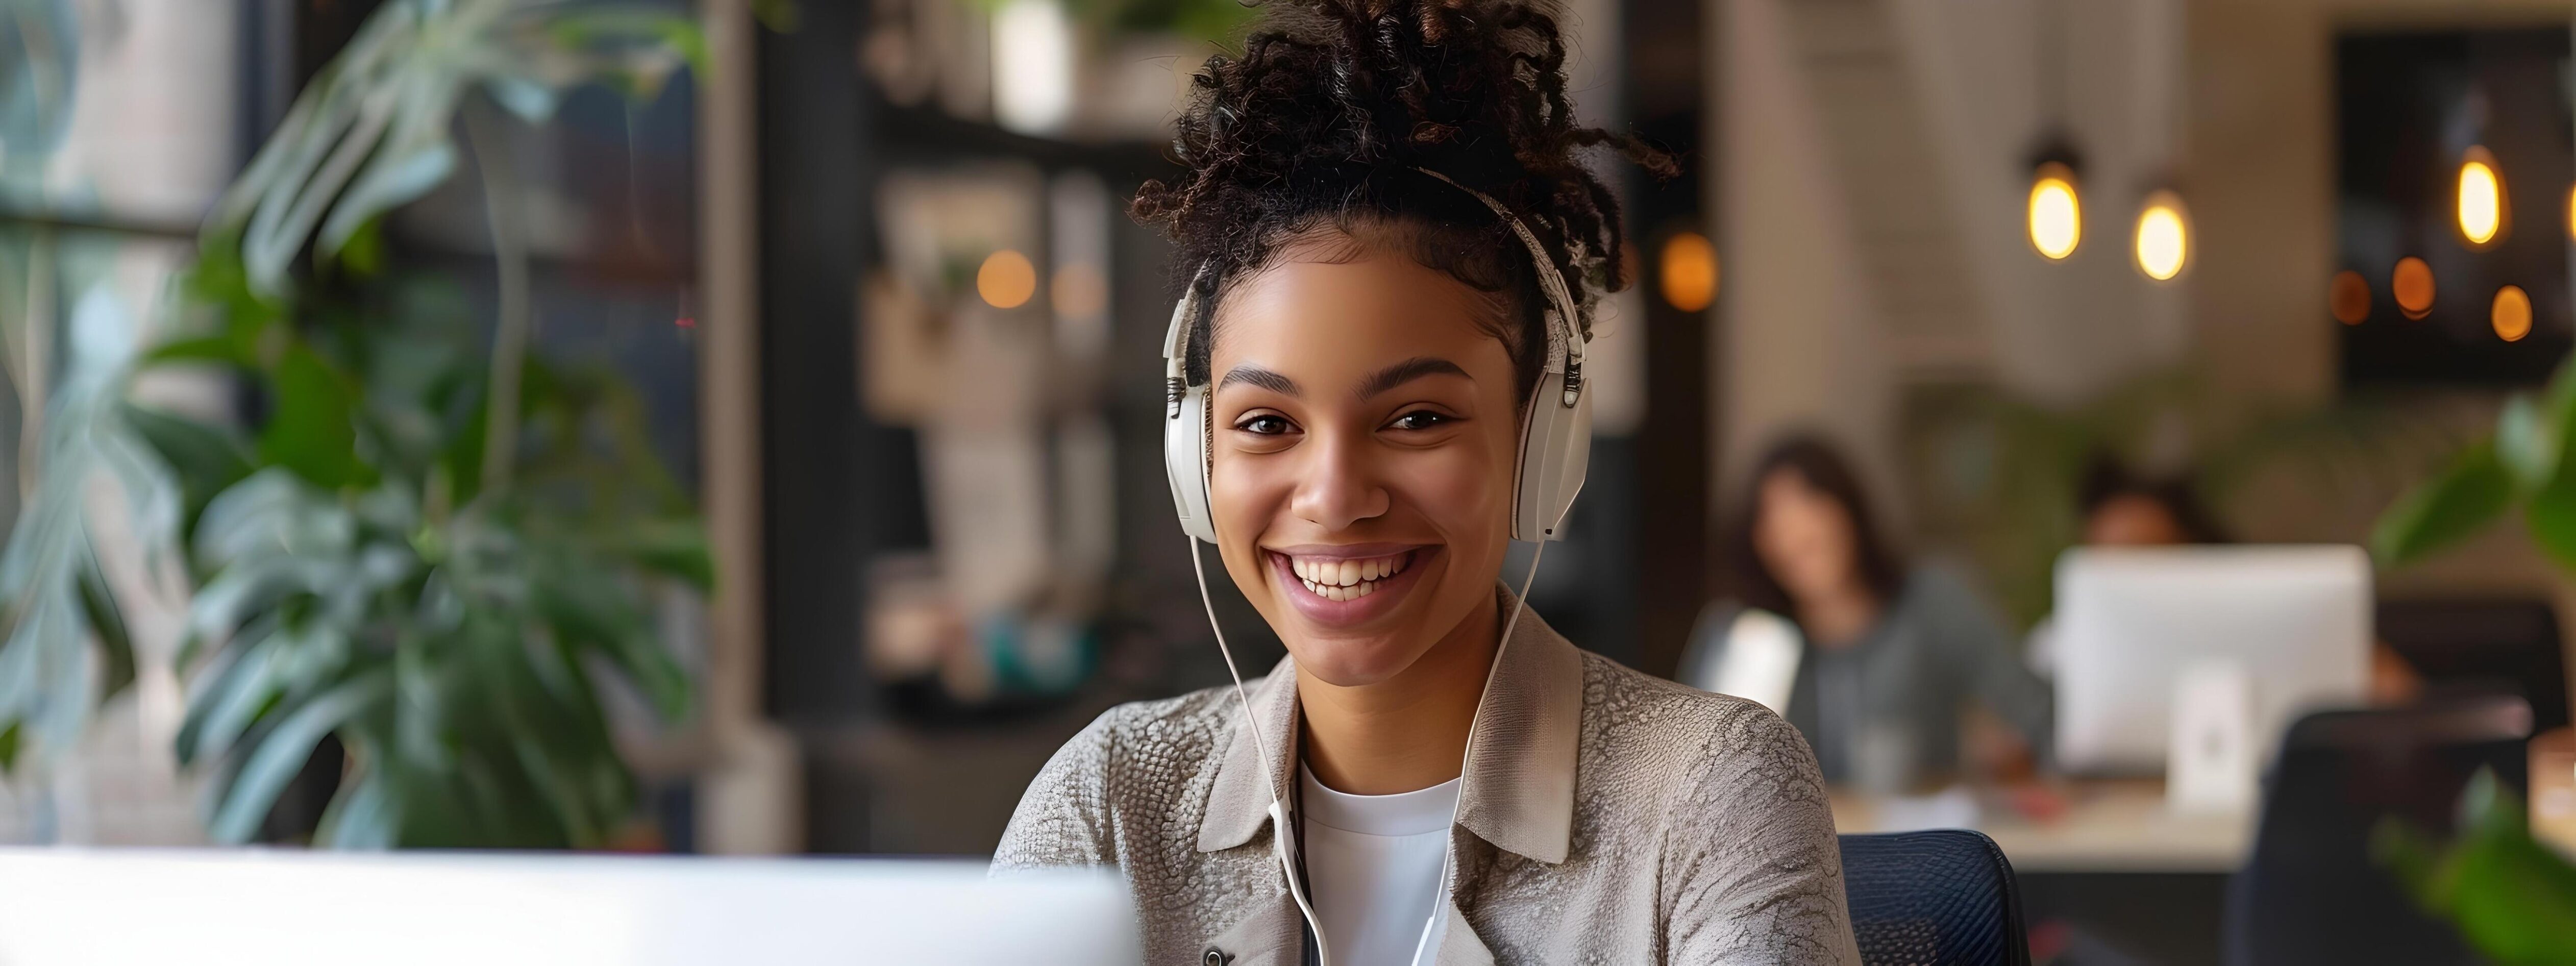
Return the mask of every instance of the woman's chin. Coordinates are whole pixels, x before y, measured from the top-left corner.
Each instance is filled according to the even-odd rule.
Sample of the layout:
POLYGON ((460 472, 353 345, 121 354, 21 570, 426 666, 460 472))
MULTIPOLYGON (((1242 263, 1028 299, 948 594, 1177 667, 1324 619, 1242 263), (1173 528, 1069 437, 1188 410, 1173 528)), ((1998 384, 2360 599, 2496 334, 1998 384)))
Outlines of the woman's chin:
POLYGON ((1372 636, 1357 638, 1310 638, 1288 647, 1299 669, 1303 674, 1338 687, 1359 687, 1381 683, 1400 674, 1421 657, 1419 650, 1405 646, 1417 639, 1410 636, 1372 636))

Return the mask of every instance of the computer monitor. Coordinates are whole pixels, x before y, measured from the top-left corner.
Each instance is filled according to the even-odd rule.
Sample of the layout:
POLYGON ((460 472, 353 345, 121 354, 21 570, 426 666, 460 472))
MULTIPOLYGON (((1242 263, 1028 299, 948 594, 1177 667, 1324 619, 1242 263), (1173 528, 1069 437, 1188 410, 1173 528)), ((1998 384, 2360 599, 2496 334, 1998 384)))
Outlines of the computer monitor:
POLYGON ((2371 566, 2365 551, 2352 546, 2230 546, 2153 548, 2077 548, 2057 562, 2054 628, 2058 766, 2074 772, 2143 773, 2161 770, 2166 763, 2177 680, 2185 669, 2215 661, 2234 661, 2251 684, 2255 749, 2273 749, 2297 713, 2317 707, 2359 703, 2366 691, 2371 636, 2371 566))
POLYGON ((204 851, 0 849, 0 964, 11 966, 251 966, 452 966, 469 962, 481 966, 671 966, 724 963, 814 966, 862 963, 965 964, 1038 962, 1098 966, 1138 963, 1142 955, 1131 900, 1115 871, 1069 870, 988 879, 982 862, 511 855, 434 853, 346 854, 254 850, 204 851))

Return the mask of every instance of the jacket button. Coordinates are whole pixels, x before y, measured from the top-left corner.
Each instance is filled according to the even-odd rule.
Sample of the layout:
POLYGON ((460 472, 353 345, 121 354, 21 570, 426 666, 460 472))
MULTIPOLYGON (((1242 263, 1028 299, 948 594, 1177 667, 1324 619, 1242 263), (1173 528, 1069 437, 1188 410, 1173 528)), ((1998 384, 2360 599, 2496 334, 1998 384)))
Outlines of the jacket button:
POLYGON ((1205 949, 1202 959, 1203 966, 1224 966, 1232 959, 1218 947, 1210 946, 1205 949))

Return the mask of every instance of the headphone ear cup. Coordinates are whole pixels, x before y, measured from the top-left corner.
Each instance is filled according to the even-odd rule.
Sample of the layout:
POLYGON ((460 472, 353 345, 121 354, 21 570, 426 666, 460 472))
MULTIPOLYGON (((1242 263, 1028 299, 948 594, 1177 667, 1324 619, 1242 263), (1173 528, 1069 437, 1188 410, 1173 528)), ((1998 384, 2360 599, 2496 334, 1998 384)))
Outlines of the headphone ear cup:
POLYGON ((1179 522, 1190 538, 1216 543, 1209 505, 1207 486, 1207 386, 1196 386, 1183 390, 1176 408, 1166 419, 1164 441, 1167 481, 1171 489, 1179 522))
POLYGON ((1521 464, 1516 482, 1512 538, 1532 542, 1563 539, 1562 521, 1585 481, 1591 435, 1591 392, 1579 392, 1575 406, 1564 406, 1565 374, 1553 371, 1542 374, 1526 415, 1521 450, 1521 464))

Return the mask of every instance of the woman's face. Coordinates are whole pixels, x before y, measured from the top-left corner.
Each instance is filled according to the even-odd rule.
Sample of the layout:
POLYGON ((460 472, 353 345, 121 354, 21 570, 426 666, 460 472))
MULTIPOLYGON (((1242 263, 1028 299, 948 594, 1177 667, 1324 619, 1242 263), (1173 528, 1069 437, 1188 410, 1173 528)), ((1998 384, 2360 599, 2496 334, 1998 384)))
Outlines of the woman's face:
POLYGON ((2133 493, 2112 497, 2097 507, 2085 523, 2085 543, 2094 546, 2168 546, 2190 543, 2190 539, 2173 509, 2153 496, 2133 493))
POLYGON ((1848 592, 1858 581, 1855 526, 1848 508, 1829 494, 1813 486, 1793 468, 1774 469, 1760 480, 1754 529, 1755 548, 1762 562, 1793 601, 1809 602, 1848 592))
POLYGON ((1409 668, 1478 607, 1490 608, 1507 543, 1519 434, 1514 366, 1504 345, 1479 320, 1489 309, 1475 290, 1402 256, 1367 252, 1334 261, 1301 260, 1294 254, 1232 286, 1221 306, 1211 356, 1211 510, 1226 569, 1308 674, 1345 688, 1382 682, 1409 668))

